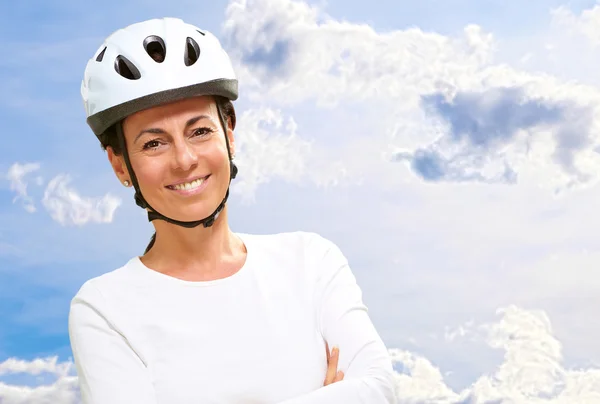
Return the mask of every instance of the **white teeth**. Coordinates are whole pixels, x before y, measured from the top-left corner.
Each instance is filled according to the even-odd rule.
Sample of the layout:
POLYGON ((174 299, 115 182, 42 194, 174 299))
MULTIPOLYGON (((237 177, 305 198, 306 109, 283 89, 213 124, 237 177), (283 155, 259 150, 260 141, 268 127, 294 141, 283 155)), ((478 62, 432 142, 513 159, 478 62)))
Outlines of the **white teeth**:
POLYGON ((188 183, 180 184, 172 186, 173 189, 180 190, 191 190, 196 188, 200 186, 204 181, 204 179, 198 179, 188 183))

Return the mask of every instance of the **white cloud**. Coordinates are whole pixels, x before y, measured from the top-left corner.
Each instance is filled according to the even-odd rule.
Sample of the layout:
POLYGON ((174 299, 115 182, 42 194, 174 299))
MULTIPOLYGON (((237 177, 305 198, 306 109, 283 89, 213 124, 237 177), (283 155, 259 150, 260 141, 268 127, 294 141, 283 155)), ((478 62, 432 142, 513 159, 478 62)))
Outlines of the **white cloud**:
MULTIPOLYGON (((461 36, 451 37, 423 31, 416 28, 379 33, 368 25, 342 22, 329 17, 320 9, 301 2, 288 0, 232 0, 227 9, 224 31, 230 44, 232 57, 239 63, 243 95, 254 102, 265 101, 282 106, 295 106, 315 102, 318 107, 339 108, 351 115, 356 107, 370 119, 374 110, 379 112, 380 119, 371 121, 372 130, 351 135, 366 136, 377 144, 394 129, 390 149, 380 151, 394 156, 395 149, 409 151, 402 155, 414 172, 428 180, 443 181, 524 182, 556 191, 592 185, 600 178, 600 157, 595 148, 600 142, 600 91, 596 88, 565 81, 539 72, 529 73, 494 61, 498 44, 494 37, 475 24, 466 26, 461 36), (467 104, 483 114, 470 116, 467 104), (431 170, 441 172, 434 178, 427 177, 431 170), (429 153, 427 163, 422 158, 422 152, 429 153), (477 140, 488 140, 482 148, 477 140), (518 116, 519 120, 511 121, 510 116, 518 116)), ((356 151, 343 156, 345 165, 350 166, 356 156, 356 151)), ((348 142, 346 130, 339 130, 338 143, 348 142)), ((373 155, 370 164, 382 164, 381 155, 373 155)))
POLYGON ((407 404, 444 403, 454 402, 460 396, 447 386, 439 369, 434 366, 428 359, 404 350, 396 349, 389 350, 395 369, 399 370, 395 375, 396 390, 398 399, 398 403, 407 404))
POLYGON ((69 176, 65 175, 58 175, 49 182, 45 191, 42 203, 53 219, 64 226, 73 225, 80 226, 90 223, 108 223, 112 222, 116 210, 120 205, 122 200, 110 194, 95 198, 81 196, 75 189, 69 186, 71 180, 69 176))
POLYGON ((553 10, 552 13, 554 23, 564 28, 569 34, 587 39, 595 47, 600 46, 600 3, 591 8, 584 10, 578 15, 564 5, 553 10))
POLYGON ((11 374, 23 374, 33 376, 48 375, 55 379, 51 384, 44 384, 36 386, 13 385, 0 382, 0 403, 5 404, 80 404, 78 380, 74 374, 75 370, 74 364, 71 362, 58 363, 58 357, 48 357, 35 359, 31 361, 27 361, 11 358, 0 364, 0 375, 11 374))
POLYGON ((566 369, 562 363, 562 345, 554 336, 548 317, 543 311, 527 310, 514 306, 498 309, 497 314, 501 315, 500 321, 478 325, 470 324, 465 327, 459 327, 460 334, 483 340, 492 348, 504 350, 504 360, 493 373, 480 376, 472 385, 460 392, 454 392, 444 383, 442 375, 438 368, 425 358, 400 350, 390 350, 397 369, 401 369, 396 377, 399 403, 407 404, 444 403, 449 404, 468 403, 477 404, 481 403, 548 404, 595 403, 600 401, 600 369, 566 369))
MULTIPOLYGON (((32 173, 40 169, 40 163, 27 163, 23 164, 16 162, 9 169, 6 177, 10 182, 10 189, 14 191, 17 194, 13 200, 13 202, 17 202, 18 200, 22 200, 23 206, 28 212, 32 213, 36 211, 35 205, 32 199, 28 194, 27 189, 28 182, 24 179, 28 174, 32 173)), ((35 181, 39 185, 43 182, 39 176, 35 181)))
POLYGON ((0 399, 2 404, 81 404, 79 396, 76 376, 58 379, 54 384, 47 386, 41 386, 33 388, 26 386, 18 386, 8 385, 0 382, 0 399))
POLYGON ((465 27, 463 38, 451 38, 417 29, 379 33, 369 26, 341 22, 327 16, 317 8, 298 1, 254 0, 233 0, 228 7, 224 31, 232 45, 231 56, 240 62, 242 79, 245 95, 260 99, 273 99, 284 104, 296 104, 302 101, 316 99, 323 105, 335 105, 341 102, 353 102, 377 98, 411 107, 418 106, 419 94, 436 90, 439 84, 458 80, 473 81, 472 75, 489 62, 494 37, 474 25, 465 27))
MULTIPOLYGON (((111 223, 115 212, 122 200, 110 194, 97 198, 82 197, 76 190, 69 186, 71 180, 68 175, 57 175, 47 185, 41 202, 54 220, 64 226, 73 225, 81 226, 90 223, 111 223)), ((34 200, 28 193, 28 186, 30 182, 27 177, 31 174, 40 170, 41 163, 26 163, 22 164, 17 162, 12 165, 5 176, 10 182, 10 189, 17 194, 12 202, 22 201, 24 209, 31 213, 37 212, 34 200)), ((40 175, 32 179, 34 185, 41 186, 45 183, 40 175)))
POLYGON ((50 373, 60 377, 68 375, 72 367, 71 363, 58 363, 58 357, 48 357, 46 358, 38 358, 31 361, 20 360, 16 358, 10 358, 1 363, 0 364, 0 376, 10 374, 26 373, 32 375, 38 375, 42 373, 50 373))
POLYGON ((297 126, 292 116, 285 118, 281 111, 267 108, 245 110, 239 119, 239 124, 236 129, 236 163, 240 169, 240 174, 233 187, 233 191, 242 195, 245 201, 251 201, 258 186, 274 178, 280 178, 294 182, 303 177, 306 168, 305 161, 310 152, 311 145, 308 141, 300 139, 296 134, 297 126))
POLYGON ((307 136, 299 137, 297 124, 292 116, 286 115, 283 111, 264 107, 264 108, 245 110, 239 119, 239 124, 236 128, 236 162, 240 169, 239 177, 235 181, 232 187, 232 191, 242 195, 245 202, 253 201, 255 192, 258 186, 273 180, 279 179, 294 183, 311 182, 320 186, 327 186, 335 183, 344 177, 344 168, 332 158, 328 163, 321 150, 316 148, 313 141, 307 140, 307 136))
MULTIPOLYGON (((600 77, 597 73, 600 62, 600 52, 598 52, 598 39, 600 35, 599 26, 596 22, 600 13, 600 5, 592 5, 588 8, 576 13, 565 5, 548 11, 547 18, 548 22, 547 26, 542 26, 535 30, 527 29, 529 35, 516 35, 503 39, 502 46, 498 51, 497 58, 510 65, 523 69, 537 76, 541 71, 556 76, 565 82, 576 83, 583 83, 600 88, 600 77)), ((589 0, 570 2, 569 6, 590 5, 589 0)))

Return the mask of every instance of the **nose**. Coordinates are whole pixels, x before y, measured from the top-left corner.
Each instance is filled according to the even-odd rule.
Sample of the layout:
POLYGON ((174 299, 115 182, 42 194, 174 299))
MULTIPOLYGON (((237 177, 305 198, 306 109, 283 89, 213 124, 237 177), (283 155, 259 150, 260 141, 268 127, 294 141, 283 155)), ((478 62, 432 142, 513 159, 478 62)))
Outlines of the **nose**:
POLYGON ((194 149, 186 141, 182 140, 178 142, 175 142, 173 146, 174 154, 173 162, 176 168, 187 171, 194 167, 198 163, 198 158, 194 149))

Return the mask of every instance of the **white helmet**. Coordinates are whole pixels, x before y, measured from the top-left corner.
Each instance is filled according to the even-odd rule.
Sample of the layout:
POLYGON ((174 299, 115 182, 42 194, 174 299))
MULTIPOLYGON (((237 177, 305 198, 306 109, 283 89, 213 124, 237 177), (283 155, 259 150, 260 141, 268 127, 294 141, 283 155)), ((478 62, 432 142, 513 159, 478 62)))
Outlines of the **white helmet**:
POLYGON ((116 123, 136 112, 158 105, 190 97, 204 95, 219 95, 235 101, 238 96, 238 83, 230 59, 218 40, 213 34, 174 18, 151 19, 133 24, 110 35, 87 64, 81 88, 88 124, 97 136, 116 123))

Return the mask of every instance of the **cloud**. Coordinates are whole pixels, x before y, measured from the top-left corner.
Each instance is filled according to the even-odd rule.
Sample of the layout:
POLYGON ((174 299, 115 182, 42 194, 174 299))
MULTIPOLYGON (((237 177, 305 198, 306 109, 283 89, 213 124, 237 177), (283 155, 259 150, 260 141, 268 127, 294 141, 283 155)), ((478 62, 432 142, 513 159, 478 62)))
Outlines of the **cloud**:
POLYGON ((241 194, 246 202, 252 200, 256 189, 259 185, 277 177, 292 181, 296 181, 301 178, 306 168, 305 160, 310 153, 311 144, 297 136, 297 124, 292 117, 285 117, 281 111, 268 108, 262 109, 251 109, 244 111, 239 120, 239 125, 236 129, 236 162, 240 169, 239 179, 232 188, 234 192, 241 194))
POLYGON ((259 99, 274 99, 284 104, 293 104, 306 100, 315 99, 322 105, 334 105, 341 101, 354 101, 378 98, 415 103, 422 89, 435 89, 435 83, 448 77, 467 75, 488 60, 493 41, 491 36, 475 26, 466 26, 463 38, 451 39, 444 36, 415 29, 378 33, 369 26, 340 22, 326 15, 319 9, 298 1, 249 0, 234 0, 228 5, 223 31, 231 49, 230 53, 240 64, 241 83, 247 96, 259 99), (277 54, 273 58, 256 58, 246 67, 244 61, 257 54, 277 54))
MULTIPOLYGON (((69 186, 71 180, 68 175, 57 175, 47 185, 41 202, 52 218, 63 226, 75 225, 80 226, 90 223, 111 223, 115 212, 121 203, 121 199, 108 194, 100 198, 81 197, 76 190, 69 186)), ((33 198, 28 193, 29 182, 26 177, 30 174, 40 170, 41 164, 37 162, 21 164, 17 162, 12 165, 5 176, 10 182, 10 189, 17 194, 12 202, 22 201, 23 206, 28 212, 33 213, 37 211, 33 198)), ((39 176, 34 179, 34 185, 42 186, 45 181, 39 176)))
POLYGON ((443 156, 444 151, 442 147, 436 146, 430 146, 427 148, 420 148, 413 151, 397 151, 393 154, 392 161, 408 161, 412 170, 416 173, 423 179, 430 182, 444 181, 459 182, 470 182, 475 181, 489 183, 499 183, 512 184, 516 182, 517 178, 517 174, 507 163, 501 164, 487 164, 489 160, 475 152, 464 151, 450 156, 443 156), (487 169, 488 173, 481 172, 483 167, 487 169))
POLYGON ((583 83, 600 88, 600 77, 597 73, 597 67, 600 63, 600 52, 598 52, 599 25, 595 22, 600 14, 600 6, 588 0, 571 2, 567 5, 547 10, 547 24, 535 27, 529 26, 518 35, 512 35, 502 38, 502 46, 498 48, 496 59, 500 64, 505 63, 527 71, 537 77, 543 72, 561 79, 566 83, 583 83), (589 6, 586 10, 581 6, 589 6))
MULTIPOLYGON (((22 200, 23 206, 28 212, 32 213, 36 211, 36 208, 32 199, 27 192, 27 186, 28 184, 24 178, 29 174, 39 170, 41 165, 38 163, 26 163, 22 164, 17 162, 12 165, 9 169, 6 177, 10 182, 10 189, 17 194, 13 200, 13 203, 22 200)), ((37 178, 37 184, 41 186, 41 179, 37 178)))
POLYGON ((245 64, 257 67, 258 68, 264 66, 271 72, 285 73, 285 66, 290 50, 290 43, 285 41, 277 40, 269 48, 261 47, 249 51, 242 54, 242 60, 245 64))
POLYGON ((435 367, 428 359, 404 350, 396 349, 390 349, 389 351, 396 371, 395 378, 396 393, 398 398, 398 403, 407 404, 444 403, 449 403, 457 400, 458 394, 453 391, 444 383, 443 376, 438 368, 435 367))
POLYGON ((317 100, 320 105, 336 106, 338 102, 383 99, 411 106, 418 106, 420 93, 434 91, 438 83, 458 79, 468 79, 479 69, 489 63, 494 46, 493 36, 474 25, 465 26, 462 38, 451 38, 433 33, 428 33, 416 28, 379 33, 367 24, 354 24, 335 20, 319 9, 298 1, 252 0, 232 0, 227 9, 223 32, 229 44, 231 56, 240 64, 241 83, 245 96, 260 99, 274 99, 283 104, 295 104, 307 100, 317 100), (250 64, 244 62, 249 56, 256 54, 276 54, 278 57, 254 59, 250 64), (283 74, 273 74, 279 70, 283 74))
POLYGON ((440 93, 422 96, 424 105, 443 118, 449 125, 449 134, 453 142, 458 142, 465 140, 472 146, 484 149, 492 148, 507 143, 522 129, 529 129, 541 124, 554 124, 564 118, 564 109, 558 106, 545 104, 543 100, 525 100, 522 89, 516 88, 500 88, 477 92, 458 92, 452 100, 448 100, 440 93))
POLYGON ((68 186, 71 180, 69 176, 65 175, 58 175, 51 180, 48 184, 43 197, 42 202, 44 206, 54 220, 64 226, 74 225, 81 226, 90 223, 108 223, 112 222, 116 210, 120 205, 122 200, 110 194, 97 198, 83 197, 74 189, 68 186))
POLYGON ((14 358, 10 358, 1 363, 0 364, 0 376, 8 374, 26 373, 33 375, 38 375, 42 373, 51 373, 60 377, 68 375, 72 366, 68 363, 58 363, 58 357, 49 357, 47 358, 40 358, 29 361, 21 360, 14 358))
MULTIPOLYGON (((478 182, 513 184, 524 181, 556 191, 592 186, 600 177, 600 154, 595 150, 600 140, 600 90, 538 72, 527 72, 508 65, 494 62, 499 45, 494 36, 476 25, 467 25, 458 36, 446 36, 414 28, 380 32, 365 24, 354 24, 334 19, 318 7, 292 0, 232 0, 228 6, 223 31, 233 58, 239 66, 242 94, 253 102, 266 102, 279 107, 312 105, 332 111, 337 107, 348 112, 356 108, 368 118, 378 111, 381 118, 371 121, 372 130, 357 134, 388 147, 380 152, 391 157, 387 162, 374 155, 369 164, 383 165, 395 161, 409 161, 412 171, 427 181, 478 182)), ((339 130, 337 143, 347 142, 347 131, 339 130)), ((357 155, 353 153, 342 156, 347 167, 357 155)))
POLYGON ((235 180, 232 191, 243 196, 245 202, 253 201, 256 190, 260 184, 279 179, 294 183, 311 182, 320 186, 326 186, 337 183, 343 179, 345 171, 343 167, 333 159, 326 161, 321 151, 314 146, 314 142, 298 135, 298 125, 292 116, 286 114, 281 110, 264 107, 262 108, 245 110, 239 119, 239 124, 236 130, 236 162, 240 169, 239 179, 235 180))
POLYGON ((553 10, 552 11, 553 22, 557 25, 565 29, 569 34, 587 39, 592 45, 596 47, 600 46, 600 4, 589 9, 585 9, 578 16, 571 10, 564 6, 559 7, 553 10))
POLYGON ((490 348, 504 350, 504 360, 493 373, 480 376, 476 381, 463 391, 455 392, 445 384, 440 370, 427 359, 403 350, 394 349, 390 350, 397 370, 396 385, 400 404, 419 404, 434 403, 455 404, 504 403, 527 404, 591 403, 600 401, 600 369, 566 369, 562 364, 562 344, 552 335, 552 328, 547 315, 541 310, 528 310, 515 306, 509 306, 496 311, 500 317, 499 321, 477 325, 472 323, 458 328, 454 338, 468 337, 472 340, 483 340, 490 348))
POLYGON ((80 404, 81 402, 79 391, 78 380, 74 374, 75 370, 74 364, 70 362, 58 363, 57 357, 49 357, 35 359, 31 361, 27 361, 11 358, 0 364, 0 376, 8 374, 23 374, 31 376, 38 376, 43 375, 50 376, 54 381, 50 384, 45 384, 33 386, 7 384, 0 381, 0 403, 5 404, 80 404))
POLYGON ((510 144, 518 142, 528 143, 532 134, 539 129, 544 132, 550 131, 554 137, 554 161, 563 168, 565 172, 574 173, 582 182, 589 178, 575 166, 575 155, 591 146, 591 110, 582 110, 575 105, 525 96, 523 88, 513 87, 503 87, 474 92, 458 92, 450 99, 439 93, 422 96, 425 110, 429 112, 434 120, 439 118, 442 135, 432 144, 425 148, 418 148, 413 152, 399 151, 394 154, 394 161, 409 160, 413 170, 424 179, 428 181, 479 181, 491 183, 515 183, 517 179, 516 169, 510 165, 510 157, 505 151, 510 144), (485 173, 484 169, 495 164, 495 168, 485 173))

